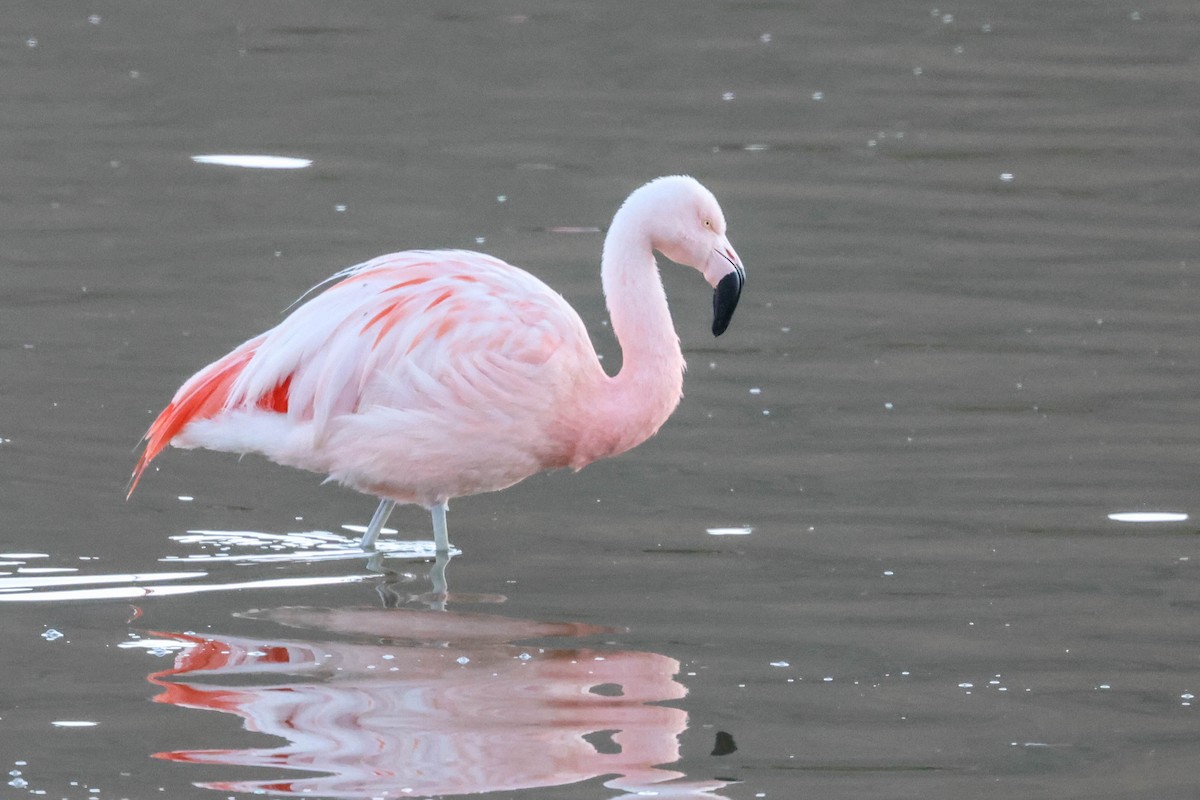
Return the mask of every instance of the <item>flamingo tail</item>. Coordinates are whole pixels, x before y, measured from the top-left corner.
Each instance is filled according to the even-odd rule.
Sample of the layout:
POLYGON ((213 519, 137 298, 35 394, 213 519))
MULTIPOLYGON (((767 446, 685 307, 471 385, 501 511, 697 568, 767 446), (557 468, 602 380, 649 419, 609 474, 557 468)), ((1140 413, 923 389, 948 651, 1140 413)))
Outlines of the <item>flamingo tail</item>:
MULTIPOLYGON (((256 352, 260 341, 252 340, 197 373, 183 385, 172 400, 151 425, 142 439, 145 446, 133 471, 127 493, 127 499, 132 495, 149 463, 191 422, 212 418, 227 406, 234 383, 256 352)), ((286 411, 289 378, 260 399, 258 405, 269 410, 286 411)))

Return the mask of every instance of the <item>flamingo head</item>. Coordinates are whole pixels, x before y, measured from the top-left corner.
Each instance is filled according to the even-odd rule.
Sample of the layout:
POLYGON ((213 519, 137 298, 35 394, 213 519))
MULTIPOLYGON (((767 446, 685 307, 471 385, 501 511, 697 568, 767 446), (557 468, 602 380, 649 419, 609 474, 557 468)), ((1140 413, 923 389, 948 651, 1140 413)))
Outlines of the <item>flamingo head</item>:
POLYGON ((652 243, 655 249, 674 262, 698 269, 714 289, 712 332, 719 337, 727 328, 738 303, 745 280, 745 271, 740 258, 728 240, 724 215, 713 194, 695 179, 685 176, 674 176, 655 180, 644 189, 654 190, 655 222, 652 243))

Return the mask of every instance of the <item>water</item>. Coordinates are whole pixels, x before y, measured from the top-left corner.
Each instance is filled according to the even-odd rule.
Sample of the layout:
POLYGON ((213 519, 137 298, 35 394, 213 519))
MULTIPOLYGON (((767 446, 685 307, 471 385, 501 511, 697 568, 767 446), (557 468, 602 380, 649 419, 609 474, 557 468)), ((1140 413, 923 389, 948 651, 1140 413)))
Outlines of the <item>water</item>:
POLYGON ((0 771, 12 797, 289 796, 392 797, 485 790, 492 797, 722 796, 727 797, 1191 797, 1195 795, 1197 573, 1195 388, 1200 382, 1195 286, 1200 150, 1194 3, 1159 0, 1128 7, 1095 3, 625 4, 284 3, 10 8, 0 46, 6 123, 0 130, 0 478, 0 771), (664 274, 689 364, 685 403, 656 439, 618 460, 452 503, 448 610, 431 612, 426 514, 399 509, 391 557, 370 561, 351 549, 375 502, 257 459, 171 451, 124 503, 133 443, 190 372, 276 321, 288 303, 339 267, 403 247, 479 247, 535 271, 578 307, 611 367, 619 363, 596 280, 601 231, 624 196, 648 177, 693 172, 720 197, 750 280, 728 334, 712 340, 708 289, 688 270, 664 274), (311 160, 290 170, 196 162, 220 154, 311 160))

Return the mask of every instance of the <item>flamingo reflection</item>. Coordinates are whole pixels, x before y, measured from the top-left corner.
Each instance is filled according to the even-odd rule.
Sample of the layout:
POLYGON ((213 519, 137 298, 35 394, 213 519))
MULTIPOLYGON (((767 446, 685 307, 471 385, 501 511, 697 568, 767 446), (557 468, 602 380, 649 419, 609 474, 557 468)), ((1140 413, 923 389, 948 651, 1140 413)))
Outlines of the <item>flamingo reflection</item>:
POLYGON ((682 773, 659 767, 680 760, 679 737, 688 727, 685 711, 656 704, 685 697, 687 689, 675 679, 680 663, 655 653, 577 648, 543 648, 511 644, 523 639, 591 635, 607 630, 588 625, 541 623, 489 615, 402 609, 314 609, 286 608, 247 615, 295 627, 348 634, 371 632, 371 643, 264 639, 155 633, 183 646, 172 667, 148 677, 163 690, 154 700, 182 707, 238 714, 247 730, 278 736, 286 742, 275 747, 170 751, 155 755, 172 761, 295 770, 310 774, 300 777, 210 782, 197 785, 226 792, 266 792, 277 796, 386 797, 453 795, 557 786, 615 774, 604 786, 630 794, 649 791, 674 797, 712 797, 721 781, 688 781, 682 773))

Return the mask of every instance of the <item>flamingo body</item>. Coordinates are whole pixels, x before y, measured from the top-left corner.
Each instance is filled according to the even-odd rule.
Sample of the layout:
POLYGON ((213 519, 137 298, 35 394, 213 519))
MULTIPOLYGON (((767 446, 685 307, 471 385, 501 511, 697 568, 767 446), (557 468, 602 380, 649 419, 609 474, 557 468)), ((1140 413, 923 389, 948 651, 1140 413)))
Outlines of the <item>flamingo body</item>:
POLYGON ((487 255, 466 251, 408 251, 382 256, 333 275, 330 286, 298 307, 276 327, 247 341, 191 377, 150 427, 131 482, 130 495, 147 466, 167 445, 263 455, 279 463, 328 475, 330 479, 385 500, 444 510, 448 498, 505 488, 539 471, 563 467, 578 469, 597 459, 625 451, 655 434, 680 401, 684 364, 653 255, 654 248, 703 271, 716 288, 715 306, 725 297, 724 326, 744 276, 740 262, 723 235, 724 221, 714 198, 693 179, 662 178, 635 192, 618 213, 606 241, 602 275, 614 329, 623 348, 625 366, 615 377, 605 374, 578 313, 557 293, 529 273, 487 255), (708 227, 720 240, 696 246, 659 218, 673 222, 672 203, 687 208, 689 199, 703 213, 688 222, 708 227))

